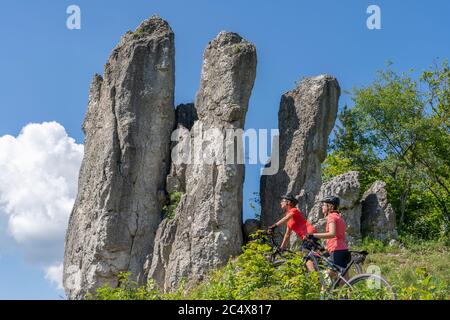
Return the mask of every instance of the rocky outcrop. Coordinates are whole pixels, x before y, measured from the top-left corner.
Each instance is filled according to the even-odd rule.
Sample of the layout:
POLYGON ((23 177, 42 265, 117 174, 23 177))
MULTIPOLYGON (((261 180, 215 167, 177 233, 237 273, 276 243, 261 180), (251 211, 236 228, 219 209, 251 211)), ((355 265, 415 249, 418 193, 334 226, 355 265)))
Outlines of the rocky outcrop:
MULTIPOLYGON (((177 287, 182 279, 187 279, 189 284, 201 280, 208 270, 224 265, 230 257, 239 254, 243 239, 242 232, 242 192, 244 176, 244 166, 234 161, 229 162, 228 152, 236 149, 234 140, 223 136, 227 129, 242 129, 256 72, 256 51, 255 47, 235 33, 221 32, 208 46, 204 55, 200 88, 197 94, 195 106, 199 119, 194 123, 191 133, 189 158, 191 162, 186 165, 184 176, 185 192, 180 201, 173 219, 164 221, 158 230, 154 253, 149 268, 148 277, 154 279, 160 288, 169 291, 177 287), (225 162, 223 156, 228 157, 225 162)), ((172 152, 172 157, 179 157, 172 152)))
POLYGON ((384 240, 396 239, 397 235, 395 220, 395 214, 392 207, 387 200, 387 193, 385 187, 385 183, 381 181, 376 181, 364 194, 361 201, 360 192, 359 172, 355 171, 350 172, 340 175, 323 184, 319 193, 316 198, 316 202, 313 208, 308 215, 308 220, 321 232, 325 232, 326 219, 322 216, 320 199, 327 195, 334 195, 339 197, 341 201, 340 210, 346 222, 347 226, 346 234, 349 245, 354 245, 363 237, 368 237, 384 240))
POLYGON ((85 153, 79 177, 79 191, 70 219, 65 242, 64 271, 64 287, 69 299, 77 299, 105 284, 116 286, 118 272, 130 271, 135 279, 142 275, 145 257, 152 249, 155 234, 161 219, 161 203, 164 199, 165 181, 170 162, 170 135, 174 126, 174 35, 168 23, 156 16, 142 23, 135 32, 127 32, 112 53, 105 67, 104 77, 95 76, 90 89, 88 109, 83 126, 85 136, 85 153))
POLYGON ((96 75, 91 84, 88 109, 83 126, 85 137, 85 153, 79 177, 79 190, 66 233, 63 282, 68 298, 78 299, 104 285, 117 286, 118 274, 127 270, 140 285, 147 279, 153 279, 160 288, 167 292, 176 289, 183 280, 187 280, 188 286, 202 279, 209 270, 222 266, 232 257, 239 254, 244 241, 248 241, 252 233, 275 222, 280 217, 279 198, 282 194, 291 193, 298 197, 301 211, 309 214, 308 219, 322 231, 326 221, 321 215, 319 201, 326 193, 341 197, 341 210, 347 223, 348 240, 351 244, 361 238, 361 234, 385 240, 396 237, 394 212, 388 202, 384 183, 378 181, 365 193, 361 204, 358 198, 360 188, 357 171, 343 174, 322 185, 320 165, 325 158, 329 135, 335 123, 340 90, 337 80, 327 75, 304 79, 296 88, 282 96, 279 113, 280 137, 275 138, 280 144, 279 154, 274 151, 271 161, 279 166, 279 172, 261 177, 261 221, 251 219, 242 224, 242 210, 244 173, 242 137, 248 105, 256 74, 256 48, 236 33, 222 32, 205 49, 200 86, 195 103, 179 105, 174 111, 174 35, 166 21, 154 16, 140 25, 135 32, 127 32, 112 53, 105 67, 104 77, 96 75), (163 206, 170 204, 170 213, 163 206))
POLYGON ((364 194, 361 201, 362 206, 361 225, 361 232, 364 237, 369 237, 378 239, 383 241, 397 238, 396 221, 395 213, 390 203, 388 203, 386 187, 386 183, 382 181, 375 181, 372 185, 364 194))
POLYGON ((312 210, 309 212, 308 219, 316 228, 320 233, 325 231, 326 220, 323 216, 321 209, 321 205, 320 200, 327 195, 332 195, 337 196, 341 199, 340 211, 347 225, 347 240, 350 245, 354 244, 361 239, 361 207, 359 194, 360 194, 359 172, 355 171, 350 171, 350 172, 337 176, 326 183, 323 184, 316 198, 315 204, 312 210))
POLYGON ((303 80, 295 90, 286 93, 282 96, 278 115, 278 119, 280 136, 279 155, 272 154, 272 162, 274 157, 279 156, 279 171, 274 175, 268 175, 262 176, 260 189, 261 203, 261 213, 262 225, 266 227, 274 223, 281 217, 280 204, 280 195, 290 193, 298 197, 300 210, 305 213, 313 207, 315 198, 321 187, 321 164, 325 158, 328 144, 328 138, 336 120, 340 90, 337 80, 330 76, 322 75, 303 80))

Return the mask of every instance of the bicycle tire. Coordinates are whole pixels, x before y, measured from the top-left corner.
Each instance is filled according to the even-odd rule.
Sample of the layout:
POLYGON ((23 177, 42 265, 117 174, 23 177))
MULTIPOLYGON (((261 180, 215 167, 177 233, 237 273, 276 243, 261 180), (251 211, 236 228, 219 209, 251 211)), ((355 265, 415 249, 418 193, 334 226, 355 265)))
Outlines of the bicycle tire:
POLYGON ((273 266, 276 268, 282 265, 287 261, 285 260, 282 259, 278 260, 272 261, 273 266))
MULTIPOLYGON (((376 281, 384 288, 376 288, 379 289, 378 294, 382 294, 382 296, 369 296, 372 298, 375 297, 374 301, 375 300, 384 300, 382 299, 391 300, 395 300, 396 296, 394 291, 392 287, 386 279, 381 276, 374 274, 360 274, 348 280, 348 284, 346 283, 340 288, 336 288, 339 286, 336 282, 332 289, 333 291, 342 289, 347 290, 354 291, 347 298, 355 298, 362 298, 357 294, 363 294, 368 292, 366 288, 357 288, 361 285, 364 287, 364 283, 369 280, 370 281, 376 281), (360 289, 365 289, 360 292, 358 290, 360 289)), ((373 288, 369 288, 372 295, 377 293, 373 288)), ((368 287, 368 283, 366 283, 365 287, 368 287)))

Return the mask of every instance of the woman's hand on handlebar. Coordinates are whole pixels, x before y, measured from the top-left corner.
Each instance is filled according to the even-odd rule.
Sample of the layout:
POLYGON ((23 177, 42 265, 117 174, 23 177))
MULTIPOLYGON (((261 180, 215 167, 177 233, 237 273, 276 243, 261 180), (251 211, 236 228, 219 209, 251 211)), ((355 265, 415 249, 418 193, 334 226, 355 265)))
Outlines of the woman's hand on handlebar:
POLYGON ((275 232, 274 231, 277 227, 277 225, 275 224, 271 226, 267 229, 267 233, 270 235, 271 235, 275 232))
POLYGON ((308 234, 306 237, 307 240, 312 241, 316 241, 319 239, 313 236, 315 235, 311 234, 308 234))
POLYGON ((317 238, 312 234, 308 234, 304 239, 303 241, 307 243, 311 246, 311 248, 315 250, 323 251, 325 250, 323 246, 320 244, 320 240, 317 238))
POLYGON ((277 252, 281 253, 286 251, 287 250, 283 247, 279 246, 277 249, 277 252))

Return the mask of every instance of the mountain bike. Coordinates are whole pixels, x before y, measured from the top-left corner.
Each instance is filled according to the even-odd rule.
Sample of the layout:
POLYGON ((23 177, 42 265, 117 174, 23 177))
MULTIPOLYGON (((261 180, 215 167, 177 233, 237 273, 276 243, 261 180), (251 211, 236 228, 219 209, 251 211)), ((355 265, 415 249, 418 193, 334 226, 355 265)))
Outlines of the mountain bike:
MULTIPOLYGON (((387 280, 380 275, 367 273, 361 273, 354 275, 348 272, 351 270, 357 270, 354 266, 359 264, 359 270, 362 270, 361 264, 367 255, 367 251, 353 251, 351 259, 346 268, 335 265, 328 256, 324 253, 324 249, 317 238, 310 239, 306 238, 302 241, 302 250, 305 254, 303 258, 304 264, 309 260, 313 261, 315 271, 317 271, 322 288, 322 299, 364 299, 387 300, 395 299, 395 293, 392 287, 387 280), (330 275, 334 273, 334 278, 330 275), (347 273, 350 277, 346 277, 347 273)), ((287 258, 285 253, 295 253, 289 250, 282 250, 276 249, 269 257, 270 261, 277 267, 285 262, 287 258)), ((278 248, 277 243, 273 234, 267 233, 271 244, 278 248)))
MULTIPOLYGON (((287 249, 279 250, 279 245, 284 235, 275 231, 271 233, 264 230, 262 234, 268 238, 267 244, 271 246, 273 249, 272 253, 271 253, 268 258, 276 267, 282 264, 286 261, 288 253, 293 255, 294 251, 287 249)), ((367 256, 369 252, 363 251, 350 250, 351 256, 353 262, 348 271, 349 278, 363 273, 363 266, 367 256)), ((326 257, 329 257, 329 255, 325 248, 317 241, 316 245, 321 254, 326 257)))

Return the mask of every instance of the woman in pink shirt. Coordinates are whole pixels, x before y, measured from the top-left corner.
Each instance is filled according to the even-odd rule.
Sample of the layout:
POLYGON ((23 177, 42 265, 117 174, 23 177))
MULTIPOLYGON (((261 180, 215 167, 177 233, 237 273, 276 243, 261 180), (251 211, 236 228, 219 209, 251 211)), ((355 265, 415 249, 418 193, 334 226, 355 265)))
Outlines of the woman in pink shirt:
POLYGON ((326 245, 327 250, 330 254, 333 263, 343 268, 346 268, 351 259, 351 256, 346 241, 346 223, 338 209, 340 202, 340 198, 333 196, 328 196, 321 200, 322 204, 322 211, 327 220, 325 233, 314 233, 313 236, 318 238, 327 240, 326 245))

